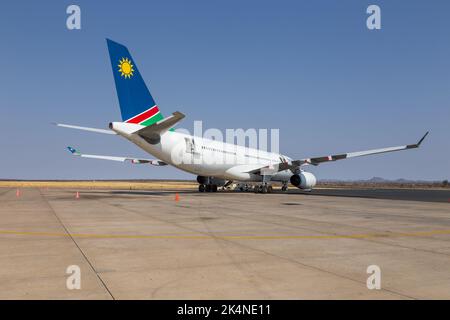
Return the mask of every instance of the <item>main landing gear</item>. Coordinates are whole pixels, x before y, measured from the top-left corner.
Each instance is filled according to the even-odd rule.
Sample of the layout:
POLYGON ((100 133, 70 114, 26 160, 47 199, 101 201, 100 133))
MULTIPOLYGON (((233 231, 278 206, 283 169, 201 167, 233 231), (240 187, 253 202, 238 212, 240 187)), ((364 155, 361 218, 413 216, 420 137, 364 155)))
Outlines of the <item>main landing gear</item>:
POLYGON ((218 188, 218 186, 215 182, 213 178, 209 177, 202 176, 198 176, 197 179, 198 184, 199 182, 199 189, 198 187, 199 192, 217 192, 218 188))
POLYGON ((199 187, 199 192, 217 192, 218 188, 218 186, 214 184, 200 184, 199 187))
POLYGON ((272 186, 267 184, 268 183, 265 183, 261 185, 256 185, 254 188, 254 192, 257 193, 263 193, 261 194, 271 193, 273 192, 273 188, 272 186))
POLYGON ((271 182, 271 180, 273 172, 268 172, 266 169, 265 173, 262 174, 262 183, 260 184, 255 185, 254 190, 255 193, 263 193, 261 194, 271 193, 273 192, 273 188, 270 182, 271 182))

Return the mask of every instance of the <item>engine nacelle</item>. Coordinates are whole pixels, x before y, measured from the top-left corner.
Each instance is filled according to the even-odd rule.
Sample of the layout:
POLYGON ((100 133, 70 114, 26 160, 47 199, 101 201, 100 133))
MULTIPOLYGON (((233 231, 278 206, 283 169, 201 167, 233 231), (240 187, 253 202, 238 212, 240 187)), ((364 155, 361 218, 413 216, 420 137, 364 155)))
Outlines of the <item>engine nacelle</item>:
POLYGON ((315 176, 311 173, 307 172, 301 172, 300 174, 296 174, 292 176, 291 176, 290 180, 291 184, 301 189, 309 190, 313 188, 316 184, 317 181, 315 176))

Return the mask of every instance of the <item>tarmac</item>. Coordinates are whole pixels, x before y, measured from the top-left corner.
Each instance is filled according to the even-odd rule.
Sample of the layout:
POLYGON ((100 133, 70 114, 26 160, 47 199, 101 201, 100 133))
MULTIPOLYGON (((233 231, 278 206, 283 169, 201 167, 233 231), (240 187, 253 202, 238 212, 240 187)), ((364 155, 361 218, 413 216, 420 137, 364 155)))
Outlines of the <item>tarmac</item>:
MULTIPOLYGON (((380 199, 399 200, 418 201, 441 202, 450 203, 450 190, 440 189, 401 189, 381 188, 377 189, 373 188, 354 188, 350 189, 346 188, 322 188, 320 189, 316 189, 311 192, 311 195, 319 195, 343 197, 356 197, 380 199)), ((291 190, 291 193, 301 193, 301 190, 291 190)))
POLYGON ((198 193, 191 190, 159 191, 99 190, 44 188, 0 188, 0 299, 450 299, 450 192, 416 191, 412 192, 352 190, 317 190, 307 195, 293 190, 288 193, 261 194, 232 192, 198 193), (369 290, 367 286, 367 267, 377 265, 381 272, 381 288, 369 290), (80 267, 80 289, 67 289, 68 267, 74 265, 80 267))

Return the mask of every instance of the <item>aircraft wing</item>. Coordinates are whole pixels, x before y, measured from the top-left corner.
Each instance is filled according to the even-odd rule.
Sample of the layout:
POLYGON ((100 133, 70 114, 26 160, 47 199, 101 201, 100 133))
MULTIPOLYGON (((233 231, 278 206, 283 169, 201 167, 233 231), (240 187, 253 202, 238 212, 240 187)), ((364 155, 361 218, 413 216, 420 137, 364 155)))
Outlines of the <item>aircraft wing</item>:
POLYGON ((309 158, 297 160, 292 161, 292 166, 298 167, 304 165, 314 165, 316 166, 322 163, 327 162, 341 160, 356 157, 385 153, 398 151, 417 148, 419 147, 429 132, 426 132, 424 136, 416 143, 407 145, 391 147, 376 149, 361 151, 346 153, 332 155, 319 157, 309 158))
POLYGON ((269 172, 271 174, 289 169, 294 170, 301 166, 306 165, 314 165, 316 166, 322 163, 327 162, 341 160, 356 157, 385 153, 404 150, 418 148, 421 144, 429 132, 426 132, 424 136, 416 143, 407 145, 375 149, 346 153, 332 155, 319 157, 307 158, 298 160, 294 160, 289 162, 282 158, 280 158, 281 162, 277 164, 269 166, 265 166, 247 171, 247 172, 257 174, 264 174, 264 171, 269 172))
POLYGON ((123 162, 129 161, 134 164, 142 164, 146 163, 157 166, 164 166, 168 164, 160 160, 154 159, 142 159, 130 157, 107 156, 103 155, 99 155, 83 154, 79 152, 75 149, 69 146, 67 148, 73 155, 88 158, 107 160, 123 162))

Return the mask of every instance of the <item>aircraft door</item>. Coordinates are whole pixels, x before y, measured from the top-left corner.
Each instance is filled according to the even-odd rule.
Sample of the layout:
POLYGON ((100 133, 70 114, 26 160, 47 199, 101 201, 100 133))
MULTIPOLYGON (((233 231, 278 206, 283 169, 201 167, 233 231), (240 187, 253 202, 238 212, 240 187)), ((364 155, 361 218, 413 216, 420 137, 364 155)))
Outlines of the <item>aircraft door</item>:
POLYGON ((189 137, 185 138, 186 149, 186 153, 190 156, 191 164, 195 166, 199 164, 200 164, 201 158, 201 151, 200 153, 194 139, 195 138, 187 138, 189 137))

